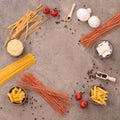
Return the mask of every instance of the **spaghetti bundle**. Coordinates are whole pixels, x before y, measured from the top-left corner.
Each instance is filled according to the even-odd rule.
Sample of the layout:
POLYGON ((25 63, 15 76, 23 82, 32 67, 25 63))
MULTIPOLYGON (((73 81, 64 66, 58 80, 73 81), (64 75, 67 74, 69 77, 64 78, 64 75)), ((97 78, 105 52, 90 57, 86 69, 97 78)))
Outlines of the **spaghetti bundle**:
POLYGON ((8 27, 8 28, 10 31, 8 36, 4 44, 5 47, 7 43, 12 39, 18 39, 23 40, 27 38, 27 36, 33 32, 38 29, 43 22, 43 18, 44 20, 43 16, 37 16, 39 11, 43 10, 42 9, 42 5, 40 3, 40 6, 39 4, 35 10, 30 10, 28 9, 25 15, 21 17, 18 21, 8 27))
POLYGON ((22 58, 21 58, 18 60, 9 65, 1 70, 0 71, 0 86, 6 83, 6 82, 14 77, 21 72, 29 67, 33 64, 34 64, 36 60, 35 57, 36 56, 34 56, 30 53, 28 54, 22 58))
POLYGON ((120 12, 118 13, 110 19, 100 27, 91 32, 87 33, 86 35, 82 36, 81 41, 82 44, 87 48, 91 47, 95 42, 109 31, 116 27, 120 25, 120 12))
POLYGON ((56 111, 63 115, 66 111, 67 110, 66 105, 70 105, 71 103, 70 99, 69 101, 69 96, 66 94, 61 93, 50 89, 47 87, 35 77, 30 73, 27 73, 22 76, 22 80, 17 82, 19 83, 18 84, 27 89, 32 90, 36 92, 42 97, 44 98, 44 101, 45 99, 47 103, 49 103, 52 108, 56 111))

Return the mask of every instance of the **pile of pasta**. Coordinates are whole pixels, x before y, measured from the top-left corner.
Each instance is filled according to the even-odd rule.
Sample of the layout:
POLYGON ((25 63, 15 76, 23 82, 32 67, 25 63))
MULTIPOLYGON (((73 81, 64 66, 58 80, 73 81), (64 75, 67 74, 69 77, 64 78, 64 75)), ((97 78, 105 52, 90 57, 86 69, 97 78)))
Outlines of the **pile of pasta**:
POLYGON ((13 39, 16 39, 25 40, 28 36, 29 35, 39 28, 42 23, 43 23, 44 19, 44 17, 42 16, 38 16, 38 14, 42 9, 43 7, 40 3, 40 6, 39 4, 35 10, 30 10, 28 9, 25 15, 21 17, 18 21, 13 24, 9 26, 8 27, 8 28, 10 31, 8 36, 4 44, 5 47, 9 41, 13 39))
POLYGON ((35 63, 36 59, 34 55, 30 53, 28 53, 28 54, 14 62, 6 67, 0 70, 0 86, 1 86, 6 83, 6 82, 14 77, 18 74, 23 71, 29 67, 33 64, 35 63))
POLYGON ((70 99, 69 100, 69 95, 64 93, 59 92, 55 90, 53 90, 49 88, 45 85, 37 78, 32 74, 30 73, 25 73, 24 75, 23 73, 22 79, 16 82, 19 84, 19 85, 26 89, 31 90, 39 94, 54 110, 62 115, 64 115, 67 111, 67 106, 73 105, 72 104, 72 103, 70 99))
POLYGON ((12 103, 18 104, 22 104, 25 100, 26 95, 24 90, 22 88, 18 87, 14 87, 8 94, 9 99, 11 102, 12 103))
POLYGON ((94 88, 92 88, 90 92, 91 96, 90 99, 96 103, 100 105, 105 105, 108 103, 106 102, 108 98, 108 92, 102 88, 98 86, 94 86, 94 88))
POLYGON ((120 26, 120 12, 119 12, 116 14, 110 19, 103 24, 103 25, 96 29, 91 32, 87 33, 87 34, 82 36, 80 41, 86 48, 90 48, 94 43, 106 34, 111 30, 116 27, 119 26, 120 26))

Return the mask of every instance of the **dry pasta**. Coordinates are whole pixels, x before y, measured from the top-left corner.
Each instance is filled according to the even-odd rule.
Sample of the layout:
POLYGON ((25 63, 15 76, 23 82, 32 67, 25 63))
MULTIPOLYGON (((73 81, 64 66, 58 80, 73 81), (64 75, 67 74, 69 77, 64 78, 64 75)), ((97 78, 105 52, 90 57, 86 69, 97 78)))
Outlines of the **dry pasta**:
POLYGON ((22 76, 22 80, 17 82, 19 83, 18 84, 21 86, 27 88, 25 89, 33 90, 33 91, 38 93, 41 97, 43 97, 44 100, 46 100, 46 102, 50 104, 50 105, 54 110, 62 115, 64 115, 65 114, 67 110, 67 106, 71 105, 72 103, 70 99, 69 100, 69 95, 64 93, 59 92, 51 89, 46 86, 32 74, 30 73, 26 73, 22 76))
POLYGON ((103 24, 103 25, 91 32, 90 32, 83 36, 82 37, 80 41, 83 45, 87 48, 91 47, 96 41, 102 37, 107 33, 114 28, 118 26, 120 26, 120 12, 119 12, 116 14, 110 19, 103 24))
POLYGON ((42 10, 42 6, 40 3, 40 6, 39 4, 35 10, 30 10, 28 9, 25 15, 21 17, 18 21, 13 24, 9 26, 8 27, 8 28, 10 31, 8 36, 4 44, 5 47, 9 41, 13 39, 20 39, 21 41, 21 37, 22 35, 22 39, 26 39, 29 34, 29 30, 30 31, 32 32, 30 34, 39 28, 41 24, 42 24, 44 19, 43 19, 44 17, 37 16, 38 12, 42 10), (32 26, 34 27, 31 27, 32 26))
POLYGON ((0 70, 0 86, 7 82, 7 81, 11 79, 21 72, 23 71, 29 67, 33 64, 35 63, 36 59, 34 55, 30 53, 24 56, 24 57, 19 59, 19 60, 16 61, 4 68, 0 70))

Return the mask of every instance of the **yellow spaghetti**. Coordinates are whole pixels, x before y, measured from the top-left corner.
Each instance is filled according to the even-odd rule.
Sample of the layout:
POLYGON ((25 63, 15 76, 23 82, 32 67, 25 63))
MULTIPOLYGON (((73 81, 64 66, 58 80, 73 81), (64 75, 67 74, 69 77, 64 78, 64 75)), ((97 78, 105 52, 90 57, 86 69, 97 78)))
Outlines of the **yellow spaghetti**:
POLYGON ((6 67, 0 70, 0 86, 4 84, 9 80, 16 76, 18 74, 23 71, 29 67, 33 64, 35 63, 36 59, 34 55, 30 53, 28 54, 14 62, 6 67))

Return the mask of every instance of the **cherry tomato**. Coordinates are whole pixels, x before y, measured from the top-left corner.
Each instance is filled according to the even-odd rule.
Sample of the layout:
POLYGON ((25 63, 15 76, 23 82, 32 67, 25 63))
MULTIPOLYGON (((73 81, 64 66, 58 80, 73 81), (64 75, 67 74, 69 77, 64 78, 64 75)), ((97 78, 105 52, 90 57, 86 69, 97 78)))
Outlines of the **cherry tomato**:
POLYGON ((76 100, 81 100, 82 98, 82 94, 80 93, 76 93, 75 96, 76 100))
POLYGON ((43 13, 46 14, 50 14, 50 8, 47 6, 43 8, 43 13))
POLYGON ((88 101, 84 100, 80 102, 80 107, 83 108, 83 109, 88 107, 88 101))
POLYGON ((54 9, 52 10, 51 11, 51 15, 54 17, 58 16, 58 10, 54 9))

